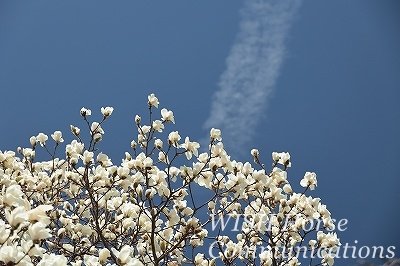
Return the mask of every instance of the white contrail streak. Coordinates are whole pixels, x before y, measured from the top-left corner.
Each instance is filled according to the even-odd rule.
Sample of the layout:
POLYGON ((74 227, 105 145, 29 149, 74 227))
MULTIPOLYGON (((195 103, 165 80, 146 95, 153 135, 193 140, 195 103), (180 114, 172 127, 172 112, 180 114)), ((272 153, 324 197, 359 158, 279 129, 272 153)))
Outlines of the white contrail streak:
POLYGON ((249 150, 248 145, 253 135, 259 119, 266 107, 267 100, 273 89, 279 74, 285 51, 284 42, 294 16, 300 4, 300 0, 247 0, 244 7, 241 11, 241 20, 238 34, 226 61, 227 68, 220 77, 219 88, 213 96, 210 116, 204 124, 204 128, 208 130, 212 127, 221 129, 224 144, 227 149, 237 155, 249 150))

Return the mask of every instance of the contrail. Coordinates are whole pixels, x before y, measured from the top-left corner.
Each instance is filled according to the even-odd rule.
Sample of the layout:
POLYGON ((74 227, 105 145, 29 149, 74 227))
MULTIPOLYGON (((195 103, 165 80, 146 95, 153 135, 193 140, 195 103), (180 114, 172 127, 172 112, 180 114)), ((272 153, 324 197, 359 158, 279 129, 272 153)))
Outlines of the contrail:
POLYGON ((285 53, 284 42, 294 16, 300 4, 300 0, 247 0, 241 12, 241 20, 238 34, 226 61, 227 68, 220 77, 219 88, 214 94, 210 115, 204 124, 204 128, 208 130, 212 127, 221 129, 224 144, 227 149, 235 155, 239 155, 249 151, 252 147, 247 147, 253 136, 260 117, 265 109, 270 95, 277 80, 285 53))

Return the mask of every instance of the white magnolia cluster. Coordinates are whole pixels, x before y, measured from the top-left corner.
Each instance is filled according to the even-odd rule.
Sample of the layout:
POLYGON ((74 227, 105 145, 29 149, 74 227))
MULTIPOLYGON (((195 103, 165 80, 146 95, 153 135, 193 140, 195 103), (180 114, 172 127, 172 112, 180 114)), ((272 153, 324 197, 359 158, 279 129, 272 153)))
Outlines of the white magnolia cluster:
MULTIPOLYGON (((62 255, 46 254, 46 249, 41 245, 42 241, 51 237, 52 235, 49 227, 51 220, 46 213, 53 210, 53 206, 44 204, 36 206, 29 201, 16 180, 7 177, 6 171, 3 168, 3 173, 1 182, 3 185, 2 193, 0 199, 0 204, 2 207, 1 215, 3 219, 0 222, 0 261, 6 265, 34 265, 33 262, 39 262, 35 265, 66 265, 67 259, 62 255), (54 259, 55 263, 51 263, 54 259), (40 263, 38 258, 41 258, 40 263)), ((14 159, 15 154, 11 152, 0 153, 0 157, 11 164, 9 170, 15 166, 18 167, 15 163, 14 159)))
MULTIPOLYGON (((180 265, 184 264, 201 265, 216 265, 218 260, 230 265, 237 260, 260 265, 299 265, 296 249, 314 232, 308 243, 308 250, 323 249, 324 255, 320 263, 332 266, 333 260, 329 252, 336 249, 340 244, 336 234, 326 232, 333 224, 329 212, 319 199, 293 192, 287 177, 287 169, 291 167, 290 154, 284 153, 272 153, 273 167, 269 173, 260 162, 260 152, 254 148, 251 152, 258 169, 250 163, 233 161, 224 149, 220 130, 211 128, 209 150, 200 154, 200 145, 186 136, 182 138, 178 131, 164 132, 167 123, 176 123, 173 111, 162 108, 159 119, 152 119, 153 110, 160 105, 155 94, 150 94, 147 99, 150 110, 150 123, 142 125, 142 118, 137 114, 135 121, 138 131, 137 138, 131 142, 131 151, 127 152, 119 165, 114 164, 107 154, 98 150, 97 144, 104 138, 103 122, 114 112, 112 107, 101 108, 102 118, 101 122, 91 122, 87 119, 92 113, 90 109, 82 108, 80 114, 88 126, 90 141, 82 141, 80 128, 71 125, 71 131, 75 139, 65 146, 65 158, 55 157, 57 148, 64 140, 61 131, 55 131, 51 136, 54 142, 54 153, 49 149, 48 136, 42 133, 30 138, 31 148, 18 148, 19 156, 11 151, 0 152, 0 265, 180 265), (236 236, 227 235, 221 230, 213 230, 211 217, 226 217, 247 218, 236 236), (34 161, 37 142, 50 156, 50 161, 34 161), (306 226, 316 220, 322 221, 323 228, 312 227, 305 231, 306 226), (216 257, 213 252, 204 252, 204 247, 217 248, 216 257), (204 190, 199 197, 195 191, 204 190), (257 253, 261 246, 265 249, 257 253)), ((317 184, 315 173, 307 172, 299 184, 312 191, 317 184)))

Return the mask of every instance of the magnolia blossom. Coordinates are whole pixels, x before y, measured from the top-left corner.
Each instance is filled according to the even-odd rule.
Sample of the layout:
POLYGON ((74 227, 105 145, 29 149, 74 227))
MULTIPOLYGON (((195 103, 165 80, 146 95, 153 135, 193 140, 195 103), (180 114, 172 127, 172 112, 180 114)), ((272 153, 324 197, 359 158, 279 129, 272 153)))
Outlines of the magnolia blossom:
POLYGON ((101 165, 105 167, 113 165, 112 164, 112 163, 108 156, 106 154, 100 153, 97 156, 97 162, 101 164, 101 165))
POLYGON ((50 265, 55 266, 66 266, 68 262, 67 258, 63 255, 49 254, 45 253, 47 254, 44 254, 42 260, 36 265, 41 266, 46 266, 50 265))
POLYGON ((148 102, 149 106, 153 106, 157 108, 158 108, 159 102, 156 96, 154 95, 156 94, 151 93, 153 94, 148 95, 148 102))
POLYGON ((9 186, 6 190, 6 192, 3 199, 3 202, 9 206, 17 206, 24 205, 23 194, 23 193, 20 186, 16 184, 9 186))
POLYGON ((93 152, 88 152, 90 151, 85 150, 82 157, 83 162, 87 165, 91 163, 92 163, 94 154, 93 152))
POLYGON ((37 140, 35 136, 31 136, 33 137, 30 137, 30 143, 32 147, 35 147, 36 145, 37 140))
POLYGON ((9 226, 2 220, 0 220, 0 244, 3 244, 8 238, 11 232, 10 228, 8 228, 9 226))
POLYGON ((213 128, 210 131, 210 136, 211 140, 216 140, 221 141, 222 137, 221 139, 221 130, 213 128))
POLYGON ((86 116, 90 116, 91 114, 91 110, 89 109, 84 108, 86 107, 82 107, 80 111, 81 116, 86 117, 86 116))
POLYGON ((18 248, 14 246, 2 245, 0 248, 0 261, 4 262, 7 265, 16 265, 13 263, 17 262, 22 258, 24 254, 22 251, 18 250, 18 248))
POLYGON ((41 222, 37 222, 33 224, 28 228, 28 232, 32 240, 39 240, 48 238, 52 236, 52 234, 50 234, 50 229, 46 228, 46 224, 45 224, 41 222))
POLYGON ((51 136, 56 143, 60 143, 64 141, 64 139, 62 137, 62 132, 60 131, 55 131, 51 136))
POLYGON ((94 256, 85 254, 83 260, 84 258, 84 261, 85 265, 89 266, 93 266, 102 265, 99 262, 99 258, 94 256))
POLYGON ((107 261, 107 260, 110 256, 111 255, 110 251, 106 248, 104 248, 100 250, 99 253, 99 258, 100 262, 103 262, 107 261))
POLYGON ((272 158, 274 162, 278 162, 280 158, 280 157, 279 153, 275 152, 272 152, 272 158))
POLYGON ((112 107, 101 107, 101 113, 102 113, 104 117, 106 117, 110 116, 113 112, 114 108, 112 107))
POLYGON ((183 148, 187 151, 185 153, 188 160, 191 159, 193 153, 197 158, 198 154, 198 148, 200 147, 199 143, 195 142, 190 142, 189 137, 186 137, 185 139, 185 143, 184 143, 179 146, 183 148))
POLYGON ((316 174, 313 172, 306 172, 303 178, 300 182, 300 185, 303 187, 308 187, 312 190, 314 190, 317 185, 317 183, 316 174))
POLYGON ((273 256, 271 255, 273 255, 271 251, 267 250, 265 251, 263 251, 259 256, 261 261, 261 265, 272 265, 272 260, 273 256))
POLYGON ((169 143, 171 143, 173 146, 178 147, 178 142, 181 138, 178 132, 179 131, 174 131, 170 133, 169 133, 168 137, 169 143))
POLYGON ((79 128, 72 125, 70 125, 71 132, 76 136, 79 136, 80 132, 80 129, 79 128))
POLYGON ((202 265, 200 264, 204 262, 204 254, 199 253, 199 255, 198 253, 195 257, 195 260, 194 261, 195 265, 202 265))
POLYGON ((158 120, 154 120, 156 121, 153 121, 152 127, 158 132, 162 132, 164 128, 164 123, 163 125, 162 121, 158 120))
POLYGON ((175 123, 173 112, 168 110, 165 108, 164 108, 161 110, 162 120, 166 122, 170 122, 175 123))
POLYGON ((120 263, 125 264, 129 263, 132 259, 131 254, 133 252, 133 248, 127 245, 126 245, 122 247, 120 251, 119 251, 114 248, 112 248, 112 250, 113 254, 117 257, 120 262, 120 263))
POLYGON ((131 141, 130 145, 132 149, 136 149, 137 144, 136 141, 132 140, 134 141, 131 141))
POLYGON ((285 184, 283 187, 284 192, 290 195, 291 193, 292 195, 293 191, 290 184, 285 184))
POLYGON ((51 221, 50 220, 50 219, 46 213, 48 211, 52 210, 54 206, 50 205, 40 205, 35 208, 31 210, 28 211, 29 220, 32 222, 40 222, 46 225, 49 225, 51 221))
POLYGON ((253 149, 252 148, 251 153, 254 157, 258 157, 259 155, 259 151, 257 149, 253 149))
POLYGON ((10 210, 7 209, 5 210, 6 218, 9 224, 14 228, 18 227, 20 224, 28 220, 29 215, 28 214, 26 210, 23 206, 19 206, 10 211, 10 210))
MULTIPOLYGON (((277 155, 279 156, 278 163, 284 165, 286 167, 291 167, 290 154, 287 152, 282 152, 277 155)), ((274 157, 274 154, 273 155, 274 157)), ((276 154, 275 155, 276 157, 276 154)))
POLYGON ((41 144, 39 145, 44 146, 46 141, 47 141, 48 137, 48 136, 42 133, 40 133, 36 136, 36 140, 41 144))
POLYGON ((102 129, 100 124, 97 122, 92 122, 91 127, 91 132, 96 133, 104 134, 104 133, 103 129, 102 129))
POLYGON ((154 141, 154 145, 157 149, 162 150, 163 144, 163 143, 161 139, 157 139, 154 141))
POLYGON ((327 250, 322 250, 321 255, 322 253, 323 258, 322 263, 322 265, 327 265, 332 266, 334 264, 334 260, 335 254, 331 254, 326 251, 327 250))
POLYGON ((150 132, 151 128, 152 127, 148 125, 144 125, 139 128, 138 129, 138 130, 141 136, 142 135, 144 138, 144 135, 150 132))
POLYGON ((317 234, 317 240, 320 246, 322 247, 329 248, 333 248, 333 251, 335 251, 337 246, 341 245, 340 244, 340 241, 336 234, 337 233, 325 233, 321 231, 320 230, 317 234))

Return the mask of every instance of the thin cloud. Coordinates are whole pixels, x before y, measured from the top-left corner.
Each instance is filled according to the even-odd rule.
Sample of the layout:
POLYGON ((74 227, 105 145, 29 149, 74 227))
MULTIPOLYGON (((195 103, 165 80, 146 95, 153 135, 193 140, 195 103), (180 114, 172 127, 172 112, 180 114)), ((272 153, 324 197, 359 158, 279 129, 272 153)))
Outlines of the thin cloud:
POLYGON ((208 130, 213 127, 221 129, 224 143, 227 149, 237 155, 243 154, 244 151, 250 150, 249 144, 253 136, 260 117, 265 109, 270 95, 274 87, 280 71, 285 51, 284 42, 294 16, 301 2, 294 0, 247 0, 244 7, 241 11, 241 21, 239 27, 239 32, 226 60, 226 69, 220 77, 219 88, 214 94, 211 109, 211 114, 204 124, 204 128, 208 130))

